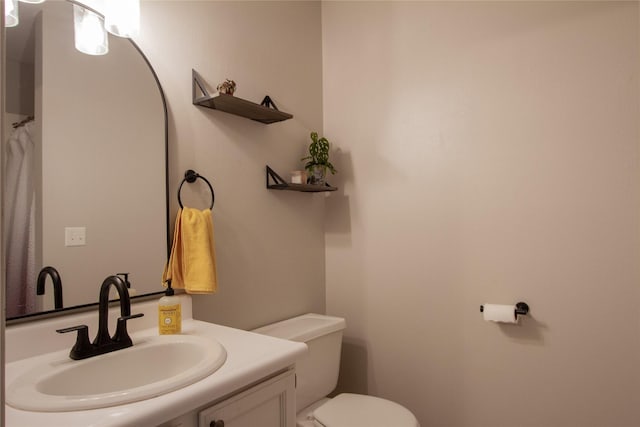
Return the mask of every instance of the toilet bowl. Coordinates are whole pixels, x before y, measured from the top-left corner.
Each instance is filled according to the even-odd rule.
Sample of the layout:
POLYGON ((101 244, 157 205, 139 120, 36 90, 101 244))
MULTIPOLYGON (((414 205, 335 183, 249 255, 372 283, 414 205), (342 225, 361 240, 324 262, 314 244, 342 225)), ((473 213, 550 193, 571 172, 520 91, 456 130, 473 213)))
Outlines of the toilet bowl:
POLYGON ((419 427, 418 421, 409 410, 392 401, 376 397, 358 394, 344 393, 331 398, 325 397, 336 388, 339 370, 342 335, 347 323, 343 318, 314 314, 307 314, 258 328, 254 332, 279 338, 306 343, 309 349, 308 353, 296 365, 297 386, 296 391, 297 427, 419 427))

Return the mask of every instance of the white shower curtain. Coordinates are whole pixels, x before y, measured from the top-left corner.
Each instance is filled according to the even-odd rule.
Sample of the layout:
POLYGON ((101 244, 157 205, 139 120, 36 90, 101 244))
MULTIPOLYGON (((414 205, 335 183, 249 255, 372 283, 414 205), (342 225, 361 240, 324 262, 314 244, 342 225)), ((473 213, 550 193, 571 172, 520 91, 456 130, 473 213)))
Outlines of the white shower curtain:
POLYGON ((33 136, 34 122, 29 122, 14 130, 7 143, 6 150, 6 180, 4 200, 5 217, 4 226, 4 233, 6 241, 6 317, 14 317, 33 312, 36 308, 35 217, 35 176, 34 163, 35 149, 33 136))

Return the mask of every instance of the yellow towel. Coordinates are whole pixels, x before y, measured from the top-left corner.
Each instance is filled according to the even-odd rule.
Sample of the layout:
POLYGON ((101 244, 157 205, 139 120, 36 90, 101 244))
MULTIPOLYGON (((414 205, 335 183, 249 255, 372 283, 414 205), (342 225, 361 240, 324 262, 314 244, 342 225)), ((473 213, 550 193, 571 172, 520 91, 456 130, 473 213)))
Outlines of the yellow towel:
POLYGON ((185 207, 177 213, 171 254, 163 275, 163 284, 170 280, 173 289, 183 289, 190 294, 205 294, 217 292, 217 284, 215 250, 213 231, 212 214, 210 209, 201 210, 185 207))

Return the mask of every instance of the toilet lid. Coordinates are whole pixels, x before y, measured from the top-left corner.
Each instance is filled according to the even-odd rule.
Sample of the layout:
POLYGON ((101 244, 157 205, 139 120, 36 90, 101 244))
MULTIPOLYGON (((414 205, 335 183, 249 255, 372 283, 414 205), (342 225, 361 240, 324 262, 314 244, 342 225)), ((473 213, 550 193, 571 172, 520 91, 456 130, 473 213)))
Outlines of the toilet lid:
POLYGON ((387 427, 391 426, 398 427, 419 427, 417 420, 411 412, 399 404, 385 399, 363 395, 344 393, 333 398, 318 408, 313 413, 314 418, 323 425, 327 427, 387 427))

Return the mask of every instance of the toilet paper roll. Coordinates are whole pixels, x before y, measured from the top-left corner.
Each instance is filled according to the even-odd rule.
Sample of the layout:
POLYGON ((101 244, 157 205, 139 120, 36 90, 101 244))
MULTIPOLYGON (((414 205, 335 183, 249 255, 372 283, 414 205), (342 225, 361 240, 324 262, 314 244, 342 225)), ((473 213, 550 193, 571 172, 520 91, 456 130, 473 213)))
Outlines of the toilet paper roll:
POLYGON ((517 317, 515 313, 515 306, 511 305, 489 304, 483 304, 483 317, 485 321, 489 321, 507 323, 517 323, 517 317))

